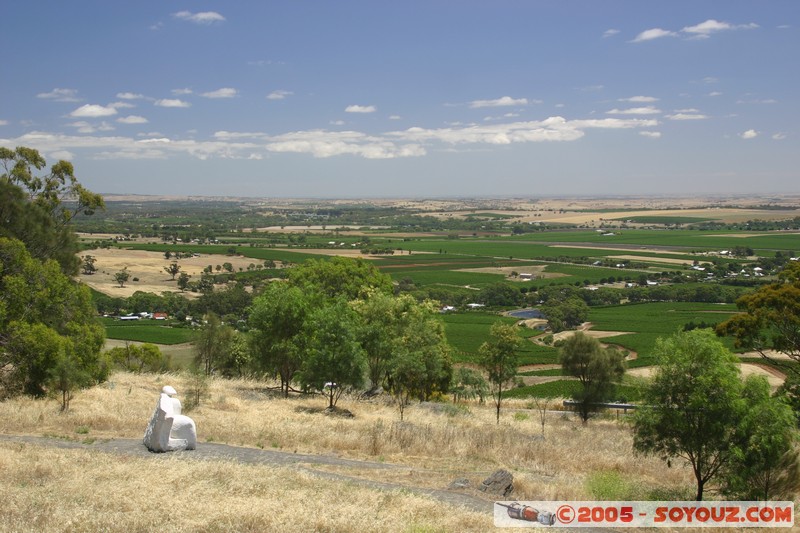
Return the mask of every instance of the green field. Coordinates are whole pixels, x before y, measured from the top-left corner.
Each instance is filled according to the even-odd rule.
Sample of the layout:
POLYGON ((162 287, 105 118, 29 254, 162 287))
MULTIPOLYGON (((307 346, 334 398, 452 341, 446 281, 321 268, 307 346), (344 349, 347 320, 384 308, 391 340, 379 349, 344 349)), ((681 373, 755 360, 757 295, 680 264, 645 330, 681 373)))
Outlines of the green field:
MULTIPOLYGON (((616 344, 638 353, 638 359, 629 363, 629 367, 648 366, 653 364, 652 354, 657 338, 668 336, 676 332, 689 322, 702 323, 718 323, 724 321, 737 311, 736 306, 732 304, 713 304, 689 302, 658 302, 630 304, 617 306, 597 307, 590 309, 589 318, 594 330, 631 332, 623 335, 604 338, 602 342, 616 344)), ((721 338, 730 349, 734 346, 731 338, 721 338)))
POLYGON ((190 342, 194 334, 193 330, 186 328, 177 328, 164 325, 163 321, 150 320, 122 321, 104 317, 102 321, 106 329, 106 335, 108 339, 124 340, 169 345, 190 342))
MULTIPOLYGON (((445 330, 448 342, 455 350, 454 362, 478 362, 479 347, 489 339, 489 331, 491 326, 497 322, 508 324, 516 323, 517 319, 484 312, 467 312, 465 313, 450 313, 443 315, 445 330)), ((540 331, 526 328, 518 328, 520 337, 525 340, 518 353, 520 365, 551 363, 557 362, 557 352, 554 348, 537 345, 527 339, 540 333, 540 331)))

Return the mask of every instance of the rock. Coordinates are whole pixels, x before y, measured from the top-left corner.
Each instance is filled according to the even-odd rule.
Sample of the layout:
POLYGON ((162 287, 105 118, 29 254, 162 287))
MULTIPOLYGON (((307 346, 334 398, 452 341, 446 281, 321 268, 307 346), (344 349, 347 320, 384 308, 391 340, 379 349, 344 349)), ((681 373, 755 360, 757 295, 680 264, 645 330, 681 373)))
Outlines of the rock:
POLYGON ((458 478, 450 483, 448 486, 448 489, 453 490, 464 489, 469 488, 470 482, 467 478, 458 478))
POLYGON ((513 475, 505 469, 500 469, 491 474, 488 478, 484 480, 478 488, 480 491, 495 495, 506 497, 513 491, 513 475))

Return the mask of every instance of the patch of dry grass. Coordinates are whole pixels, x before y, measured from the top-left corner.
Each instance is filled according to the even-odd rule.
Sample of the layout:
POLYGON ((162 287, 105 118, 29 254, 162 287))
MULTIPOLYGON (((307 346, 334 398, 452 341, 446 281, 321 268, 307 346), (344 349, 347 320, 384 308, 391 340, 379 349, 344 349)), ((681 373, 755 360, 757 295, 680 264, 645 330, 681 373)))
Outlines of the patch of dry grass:
MULTIPOLYGON (((584 427, 568 415, 550 413, 542 440, 537 414, 520 401, 507 401, 497 426, 492 405, 420 404, 407 409, 404 423, 391 403, 343 398, 338 405, 353 412, 354 418, 331 417, 317 411, 326 403, 322 397, 280 398, 259 381, 211 379, 209 399, 188 414, 196 421, 199 441, 393 463, 406 468, 386 470, 340 466, 314 467, 355 477, 409 486, 444 489, 455 478, 466 477, 474 488, 495 469, 504 468, 514 473, 514 498, 525 500, 593 500, 590 480, 594 475, 610 472, 625 480, 633 499, 646 499, 654 490, 673 491, 693 486, 689 468, 667 468, 661 461, 632 454, 630 429, 622 422, 597 420, 584 427)), ((268 530, 281 526, 296 530, 484 530, 491 524, 473 513, 442 511, 442 504, 421 496, 381 491, 339 481, 318 479, 292 468, 175 460, 166 455, 145 459, 106 456, 100 452, 28 448, 6 442, 0 445, 0 478, 12 480, 0 490, 4 501, 15 502, 0 512, 0 524, 20 524, 11 530, 24 530, 26 524, 38 530, 96 530, 103 529, 148 530, 156 520, 166 520, 167 530, 268 530), (191 516, 191 528, 158 506, 156 492, 166 496, 172 488, 179 492, 169 500, 179 506, 177 516, 191 516)), ((142 375, 115 373, 110 382, 77 394, 68 413, 60 414, 56 400, 15 399, 0 404, 0 434, 53 435, 72 439, 141 438, 162 386, 171 383, 185 399, 188 380, 180 375, 142 375)))
POLYGON ((356 485, 329 481, 291 468, 178 459, 174 456, 163 456, 152 459, 131 458, 78 450, 64 450, 0 443, 0 474, 4 480, 0 487, 0 528, 4 531, 87 531, 165 532, 180 531, 328 531, 332 532, 433 530, 440 531, 485 531, 493 525, 491 515, 468 511, 442 512, 441 505, 427 498, 399 491, 378 491, 356 485))

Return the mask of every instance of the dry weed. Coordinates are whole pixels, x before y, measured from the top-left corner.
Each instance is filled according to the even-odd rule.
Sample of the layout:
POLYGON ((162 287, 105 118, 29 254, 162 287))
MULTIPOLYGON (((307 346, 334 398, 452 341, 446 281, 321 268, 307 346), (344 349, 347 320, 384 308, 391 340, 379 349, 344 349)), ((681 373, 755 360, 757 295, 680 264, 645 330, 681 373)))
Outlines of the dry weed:
MULTIPOLYGON (((514 498, 525 500, 587 500, 596 497, 590 482, 594 476, 613 473, 608 479, 623 479, 634 499, 645 499, 656 491, 676 491, 693 484, 690 470, 679 466, 668 469, 660 460, 632 454, 631 432, 624 422, 594 419, 586 428, 568 414, 549 413, 542 439, 538 416, 514 416, 526 403, 506 401, 499 426, 490 405, 415 404, 406 411, 406 422, 400 422, 397 409, 385 400, 364 401, 343 397, 338 404, 356 414, 350 419, 322 413, 326 401, 321 397, 295 396, 285 400, 258 381, 210 379, 210 398, 189 413, 197 424, 199 441, 394 463, 408 467, 388 474, 376 469, 350 470, 348 475, 418 487, 445 488, 451 480, 466 476, 475 487, 496 468, 509 469, 515 476, 514 498)), ((320 529, 329 531, 392 529, 388 516, 402 516, 403 528, 462 530, 486 526, 484 522, 440 523, 435 510, 415 512, 436 505, 429 500, 311 478, 295 470, 174 460, 158 457, 150 461, 67 451, 17 449, 6 443, 0 468, 3 478, 14 480, 2 491, 20 507, 6 506, 3 523, 45 525, 44 529, 97 530, 125 522, 131 531, 151 529, 154 520, 166 520, 167 530, 188 529, 187 523, 159 507, 178 505, 177 515, 204 517, 191 525, 198 530, 264 530, 298 521, 298 529, 320 529), (85 500, 90 511, 80 513, 79 502, 85 500), (27 514, 36 520, 22 522, 27 514), (341 508, 349 501, 353 510, 341 508), (74 512, 82 519, 71 521, 74 512), (180 494, 169 497, 174 488, 180 494), (108 509, 109 516, 97 516, 108 509)), ((173 385, 180 395, 186 391, 187 378, 176 374, 158 375, 115 373, 109 383, 78 393, 68 413, 60 413, 57 401, 17 398, 0 404, 0 433, 57 436, 73 439, 140 438, 163 385, 173 385)))

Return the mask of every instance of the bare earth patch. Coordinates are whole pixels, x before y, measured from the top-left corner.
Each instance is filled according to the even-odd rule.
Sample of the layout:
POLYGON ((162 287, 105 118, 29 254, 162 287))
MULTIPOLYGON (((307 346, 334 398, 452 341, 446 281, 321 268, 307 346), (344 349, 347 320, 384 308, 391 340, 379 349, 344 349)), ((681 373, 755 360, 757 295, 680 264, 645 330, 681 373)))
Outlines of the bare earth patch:
MULTIPOLYGON (((516 265, 518 266, 494 267, 468 268, 462 269, 457 269, 454 271, 465 272, 485 273, 496 274, 501 274, 507 277, 511 276, 512 272, 516 272, 521 275, 527 273, 533 275, 534 279, 548 279, 562 277, 568 275, 563 273, 545 272, 546 265, 516 265)), ((508 279, 511 281, 529 281, 518 277, 508 279)))
MULTIPOLYGON (((136 250, 110 248, 84 251, 83 255, 91 255, 96 258, 97 273, 90 275, 80 274, 80 280, 94 289, 113 297, 128 297, 137 291, 150 292, 158 294, 165 291, 180 292, 175 281, 164 270, 173 260, 164 259, 164 253, 136 250), (114 275, 125 267, 131 278, 122 288, 114 279, 114 275), (139 281, 132 281, 135 276, 139 281)), ((255 259, 238 256, 208 255, 202 255, 178 260, 182 272, 186 272, 194 279, 198 279, 204 268, 208 265, 216 266, 226 262, 231 263, 235 272, 241 268, 246 270, 248 266, 260 262, 255 259)), ((187 296, 192 297, 194 293, 186 292, 187 296)))
POLYGON ((690 261, 683 259, 670 258, 654 257, 648 257, 628 255, 619 255, 617 256, 609 256, 609 258, 614 259, 626 260, 631 261, 644 261, 649 262, 671 264, 680 265, 689 264, 690 261))
MULTIPOLYGON (((743 363, 739 365, 743 379, 750 375, 762 375, 766 377, 773 391, 779 387, 784 382, 785 376, 773 369, 760 364, 750 363, 743 363)), ((651 378, 655 373, 656 367, 653 366, 649 367, 640 367, 627 370, 628 375, 647 378, 651 378)))

